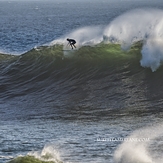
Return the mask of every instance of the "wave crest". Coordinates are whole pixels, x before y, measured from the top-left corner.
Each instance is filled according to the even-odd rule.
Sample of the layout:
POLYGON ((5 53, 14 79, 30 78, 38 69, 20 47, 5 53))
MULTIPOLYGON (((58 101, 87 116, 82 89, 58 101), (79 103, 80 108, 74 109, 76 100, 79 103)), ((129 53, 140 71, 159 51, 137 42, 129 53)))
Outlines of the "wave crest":
POLYGON ((153 72, 157 70, 162 63, 163 57, 163 49, 162 51, 163 39, 163 11, 159 9, 146 8, 142 9, 136 9, 125 13, 116 18, 106 27, 100 26, 84 27, 76 30, 58 39, 51 42, 51 46, 57 43, 60 43, 64 45, 63 49, 66 49, 67 41, 66 43, 66 38, 72 38, 76 39, 78 48, 82 46, 89 45, 95 45, 101 42, 110 43, 117 43, 121 44, 122 50, 129 50, 134 43, 141 41, 143 42, 142 52, 142 58, 140 61, 141 66, 150 68, 153 72))
POLYGON ((109 24, 104 31, 104 35, 106 39, 107 37, 107 42, 117 42, 121 43, 121 45, 122 49, 127 50, 130 48, 133 43, 143 40, 144 44, 141 52, 142 54, 142 58, 140 62, 142 67, 147 67, 151 68, 152 71, 156 71, 161 64, 161 63, 163 59, 163 52, 162 48, 163 42, 163 11, 158 9, 138 9, 131 11, 124 14, 118 17, 109 24))

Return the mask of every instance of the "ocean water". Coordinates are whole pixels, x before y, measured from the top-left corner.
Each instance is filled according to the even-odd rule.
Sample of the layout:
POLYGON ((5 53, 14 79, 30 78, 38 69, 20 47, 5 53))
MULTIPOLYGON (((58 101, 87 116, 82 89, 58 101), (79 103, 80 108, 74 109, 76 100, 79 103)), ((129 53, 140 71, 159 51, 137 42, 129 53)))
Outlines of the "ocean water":
POLYGON ((143 163, 162 163, 163 141, 163 123, 162 119, 163 115, 162 109, 163 103, 163 65, 163 5, 162 1, 139 0, 133 1, 118 0, 86 1, 30 1, 26 2, 18 1, 0 1, 0 53, 0 163, 21 163, 26 162, 37 163, 42 161, 60 163, 143 163), (67 44, 66 38, 72 38, 76 40, 76 49, 71 49, 67 44))

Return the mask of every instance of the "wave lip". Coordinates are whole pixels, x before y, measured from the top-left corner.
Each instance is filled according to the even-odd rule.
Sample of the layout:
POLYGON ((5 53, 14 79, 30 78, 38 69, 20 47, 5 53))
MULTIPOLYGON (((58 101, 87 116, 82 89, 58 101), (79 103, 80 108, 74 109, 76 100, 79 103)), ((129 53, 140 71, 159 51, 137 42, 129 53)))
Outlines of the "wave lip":
POLYGON ((163 60, 163 40, 161 39, 150 39, 152 40, 147 40, 145 44, 144 43, 143 47, 141 51, 142 55, 142 58, 140 62, 141 66, 146 67, 150 67, 153 72, 157 70, 160 65, 162 64, 163 60))

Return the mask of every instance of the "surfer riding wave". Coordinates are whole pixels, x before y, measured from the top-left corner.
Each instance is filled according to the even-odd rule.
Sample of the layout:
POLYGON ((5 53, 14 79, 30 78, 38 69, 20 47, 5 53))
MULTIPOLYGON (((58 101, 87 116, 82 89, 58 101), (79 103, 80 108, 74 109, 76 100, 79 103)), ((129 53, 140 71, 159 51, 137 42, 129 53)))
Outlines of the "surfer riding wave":
POLYGON ((75 43, 77 42, 73 39, 71 39, 67 38, 68 44, 66 45, 70 45, 73 50, 73 47, 76 48, 75 43))

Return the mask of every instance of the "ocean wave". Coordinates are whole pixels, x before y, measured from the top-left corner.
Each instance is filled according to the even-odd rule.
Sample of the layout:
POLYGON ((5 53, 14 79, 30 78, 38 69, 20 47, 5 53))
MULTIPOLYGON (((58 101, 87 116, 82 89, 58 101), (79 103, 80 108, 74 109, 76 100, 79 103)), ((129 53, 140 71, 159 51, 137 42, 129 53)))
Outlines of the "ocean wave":
POLYGON ((59 153, 52 145, 45 145, 45 146, 42 151, 36 151, 30 152, 25 156, 19 156, 14 159, 13 159, 7 163, 17 163, 24 162, 39 163, 64 163, 61 160, 59 153))
MULTIPOLYGON (((124 89, 128 90, 128 85, 123 83, 125 78, 125 82, 132 81, 129 85, 134 88, 138 87, 136 83, 140 83, 140 89, 144 89, 144 85, 148 85, 148 89, 152 92, 156 92, 160 99, 161 97, 160 86, 162 82, 162 78, 159 77, 162 72, 162 66, 161 66, 163 57, 162 44, 161 24, 162 20, 159 14, 163 14, 162 10, 154 9, 140 9, 128 12, 115 19, 106 27, 85 27, 77 30, 58 39, 47 45, 36 47, 25 53, 18 56, 1 54, 0 57, 1 80, 0 85, 2 98, 8 98, 25 95, 31 93, 38 93, 42 92, 42 94, 48 90, 52 93, 59 91, 60 84, 66 83, 65 86, 70 85, 75 87, 79 84, 88 83, 88 81, 93 84, 96 79, 107 85, 111 83, 116 83, 114 88, 121 87, 122 82, 124 85, 124 89), (70 49, 67 45, 66 37, 77 37, 77 49, 70 49), (154 82, 159 84, 155 84, 156 90, 151 90, 154 82), (151 73, 146 67, 152 69, 151 73), (142 20, 137 19, 142 15, 142 20), (142 86, 140 81, 143 81, 142 86)), ((70 87, 66 87, 67 93, 68 95, 70 91, 70 87)), ((125 90, 121 92, 124 94, 125 90)))
POLYGON ((108 76, 108 81, 110 80, 109 76, 112 76, 113 81, 119 73, 123 72, 124 73, 129 70, 133 74, 138 71, 143 71, 139 64, 140 56, 140 51, 141 43, 136 44, 138 45, 133 46, 130 50, 126 52, 121 50, 120 45, 116 44, 99 44, 94 47, 88 46, 84 46, 77 50, 71 51, 63 51, 63 45, 45 46, 35 48, 28 52, 19 56, 9 56, 10 59, 5 59, 0 62, 0 66, 1 72, 0 71, 1 79, 0 83, 1 91, 1 98, 10 98, 18 96, 22 96, 31 93, 42 92, 43 95, 46 90, 55 91, 55 90, 51 88, 58 88, 55 86, 60 84, 58 83, 67 83, 71 84, 80 82, 84 83, 90 80, 94 80, 99 78, 100 80, 104 79, 108 76))
MULTIPOLYGON (((36 47, 32 50, 23 54, 28 54, 32 52, 39 53, 35 51, 40 51, 46 55, 51 51, 52 55, 61 56, 62 54, 62 50, 64 50, 64 57, 69 56, 73 53, 78 53, 82 47, 89 46, 93 47, 102 43, 109 44, 120 44, 122 51, 127 51, 137 42, 142 41, 142 47, 140 48, 142 56, 139 61, 141 66, 144 67, 150 68, 153 72, 157 70, 162 64, 163 60, 163 52, 162 48, 163 42, 163 26, 162 28, 163 20, 163 12, 161 9, 147 8, 143 8, 141 9, 137 9, 129 11, 119 16, 112 21, 106 26, 102 25, 96 26, 82 27, 66 34, 55 40, 40 47, 36 47), (67 38, 73 38, 76 40, 77 52, 72 51, 71 53, 66 51, 71 49, 67 45, 67 38), (57 46, 55 45, 62 45, 62 49, 57 46), (48 49, 43 47, 50 47, 48 49), (58 52, 57 50, 58 47, 58 52)), ((84 50, 82 55, 87 55, 89 59, 92 48, 88 48, 86 53, 84 50)), ((94 48, 97 50, 97 47, 94 48)))
POLYGON ((54 72, 59 69, 60 69, 61 73, 66 67, 67 71, 71 66, 75 69, 79 68, 85 69, 85 65, 88 64, 90 69, 91 68, 98 67, 105 65, 109 67, 115 68, 114 65, 117 64, 124 66, 126 61, 128 63, 140 59, 140 50, 142 45, 141 42, 137 42, 139 43, 134 44, 132 48, 128 51, 122 51, 119 44, 104 44, 102 43, 97 45, 93 47, 89 46, 84 46, 77 50, 63 50, 63 45, 43 46, 35 48, 26 53, 25 53, 20 56, 9 55, 5 55, 1 54, 0 57, 2 66, 4 64, 6 65, 4 69, 3 68, 1 74, 15 75, 20 74, 22 72, 25 74, 31 73, 36 76, 37 76, 44 72, 54 72), (15 74, 14 73, 15 70, 15 74))
POLYGON ((116 18, 106 26, 93 26, 80 28, 73 31, 51 42, 49 45, 60 44, 64 45, 63 49, 65 49, 67 44, 66 39, 68 38, 72 38, 76 39, 78 48, 87 45, 91 46, 96 45, 102 42, 109 43, 116 43, 121 44, 122 50, 128 50, 135 43, 141 41, 143 42, 142 50, 141 51, 142 57, 140 61, 141 66, 150 68, 154 72, 159 68, 163 61, 163 53, 162 49, 163 41, 163 30, 162 26, 163 22, 163 11, 159 9, 147 8, 137 9, 129 11, 123 14, 116 18))

